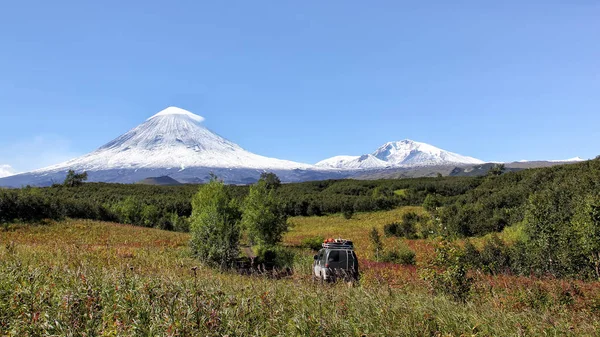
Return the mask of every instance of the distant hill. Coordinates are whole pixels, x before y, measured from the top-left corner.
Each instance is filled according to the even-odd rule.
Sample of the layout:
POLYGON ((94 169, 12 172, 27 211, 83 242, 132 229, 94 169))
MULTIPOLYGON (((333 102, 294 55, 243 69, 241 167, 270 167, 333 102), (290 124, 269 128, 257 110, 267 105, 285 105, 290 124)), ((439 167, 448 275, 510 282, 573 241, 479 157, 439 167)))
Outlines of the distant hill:
POLYGON ((160 177, 150 177, 137 182, 137 184, 152 185, 165 186, 169 186, 180 185, 182 184, 178 181, 168 176, 162 176, 160 177))

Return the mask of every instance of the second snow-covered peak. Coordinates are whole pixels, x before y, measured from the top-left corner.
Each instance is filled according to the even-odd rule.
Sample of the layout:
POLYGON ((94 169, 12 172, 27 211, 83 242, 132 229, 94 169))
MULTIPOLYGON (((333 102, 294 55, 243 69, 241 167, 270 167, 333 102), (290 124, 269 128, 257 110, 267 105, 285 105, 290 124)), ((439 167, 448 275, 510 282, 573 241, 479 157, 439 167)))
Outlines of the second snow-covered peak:
POLYGON ((358 157, 336 157, 319 162, 316 166, 325 168, 346 169, 377 169, 393 167, 410 167, 431 166, 465 164, 479 164, 484 162, 475 158, 464 156, 440 149, 434 146, 428 144, 405 139, 405 140, 390 142, 384 144, 372 153, 358 157))
POLYGON ((147 119, 150 120, 156 117, 162 116, 177 115, 184 115, 188 117, 197 122, 201 122, 204 121, 204 117, 195 114, 187 110, 172 106, 170 106, 154 115, 151 117, 147 119))
POLYGON ((471 157, 461 155, 447 151, 441 149, 431 145, 406 139, 401 141, 389 142, 377 149, 373 154, 373 156, 394 166, 427 166, 453 164, 479 164, 484 162, 471 157))

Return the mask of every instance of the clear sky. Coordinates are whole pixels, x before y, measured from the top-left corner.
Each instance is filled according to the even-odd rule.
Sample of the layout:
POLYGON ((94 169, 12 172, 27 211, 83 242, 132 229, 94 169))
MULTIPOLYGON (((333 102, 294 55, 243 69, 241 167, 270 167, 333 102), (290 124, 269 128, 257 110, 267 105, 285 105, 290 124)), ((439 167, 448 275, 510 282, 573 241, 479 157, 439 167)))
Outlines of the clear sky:
POLYGON ((9 164, 21 171, 47 166, 93 150, 171 104, 204 116, 206 127, 260 155, 311 163, 336 155, 369 153, 387 141, 409 138, 483 160, 562 159, 577 156, 589 158, 600 154, 600 4, 597 0, 565 1, 332 1, 41 1, 13 0, 0 3, 0 164, 9 164))

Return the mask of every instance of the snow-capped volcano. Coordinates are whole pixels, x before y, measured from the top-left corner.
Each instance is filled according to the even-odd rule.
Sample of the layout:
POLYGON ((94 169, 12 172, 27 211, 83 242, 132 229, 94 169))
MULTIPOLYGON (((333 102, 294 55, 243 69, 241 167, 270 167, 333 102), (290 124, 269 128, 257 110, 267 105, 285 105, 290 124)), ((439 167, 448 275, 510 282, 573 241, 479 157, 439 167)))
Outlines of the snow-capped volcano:
POLYGON ((60 164, 7 178, 0 180, 0 186, 46 185, 62 181, 68 170, 80 172, 87 171, 90 181, 133 183, 149 177, 170 176, 182 182, 200 182, 208 180, 209 174, 214 173, 221 179, 229 183, 245 183, 255 181, 263 171, 271 171, 277 173, 283 181, 295 181, 324 178, 322 174, 311 165, 261 156, 248 151, 236 144, 214 133, 201 124, 205 118, 176 107, 169 107, 148 118, 145 122, 99 148, 93 152, 60 164))
POLYGON ((485 163, 478 159, 461 155, 440 149, 425 143, 418 142, 410 140, 401 140, 403 141, 390 142, 386 143, 370 154, 359 156, 351 156, 335 157, 321 161, 315 165, 323 168, 352 170, 359 169, 375 169, 401 167, 415 167, 472 164, 480 164, 485 163))
POLYGON ((112 169, 171 168, 183 170, 187 168, 199 167, 271 169, 309 169, 310 165, 260 156, 245 150, 238 145, 212 132, 201 124, 204 118, 185 110, 175 107, 169 107, 152 116, 143 123, 108 143, 91 153, 64 163, 41 170, 68 168, 80 171, 94 171, 112 169))

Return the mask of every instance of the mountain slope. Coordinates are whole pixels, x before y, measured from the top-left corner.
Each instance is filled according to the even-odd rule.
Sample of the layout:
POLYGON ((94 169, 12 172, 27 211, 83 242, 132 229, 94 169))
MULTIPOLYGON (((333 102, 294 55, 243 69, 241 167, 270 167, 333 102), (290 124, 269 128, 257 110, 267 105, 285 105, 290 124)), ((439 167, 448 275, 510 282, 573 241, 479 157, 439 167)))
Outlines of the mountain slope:
POLYGON ((0 180, 0 186, 47 185, 63 181, 67 170, 87 171, 90 181, 133 183, 149 177, 169 176, 181 182, 203 182, 209 179, 213 172, 227 183, 250 183, 256 181, 263 171, 272 171, 278 173, 283 181, 295 181, 344 176, 339 174, 314 171, 311 165, 261 156, 245 150, 238 145, 212 132, 201 124, 204 118, 182 109, 170 106, 149 118, 143 123, 99 148, 93 152, 63 163, 0 180))
POLYGON ((93 171, 130 168, 136 169, 143 168, 178 168, 182 170, 189 167, 242 168, 269 169, 309 169, 310 165, 260 156, 243 149, 238 145, 217 135, 200 124, 203 118, 188 111, 174 107, 170 107, 153 116, 143 123, 91 153, 64 163, 40 170, 44 171, 68 168, 80 171, 93 171))
POLYGON ((174 179, 168 176, 164 176, 160 177, 150 177, 142 180, 136 183, 137 184, 145 185, 164 186, 170 186, 181 185, 181 183, 174 179))
POLYGON ((480 164, 485 162, 478 159, 443 150, 425 143, 418 142, 410 140, 401 140, 403 141, 389 142, 383 145, 373 152, 359 157, 345 156, 340 158, 336 157, 324 160, 315 165, 324 168, 332 168, 349 170, 366 169, 400 168, 415 167, 480 164))
POLYGON ((359 158, 361 156, 359 156, 338 155, 340 156, 335 156, 321 161, 315 164, 315 166, 324 168, 328 168, 335 169, 343 167, 349 162, 359 158))

